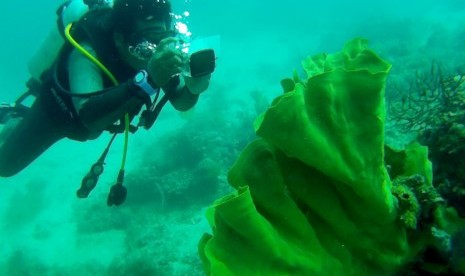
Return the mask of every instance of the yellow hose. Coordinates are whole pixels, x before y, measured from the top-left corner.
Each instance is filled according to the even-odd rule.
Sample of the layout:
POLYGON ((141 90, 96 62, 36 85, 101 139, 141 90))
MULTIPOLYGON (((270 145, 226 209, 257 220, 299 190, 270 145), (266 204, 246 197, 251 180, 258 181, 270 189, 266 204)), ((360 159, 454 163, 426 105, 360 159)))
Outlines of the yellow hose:
POLYGON ((110 79, 114 85, 118 85, 119 83, 118 82, 111 72, 98 60, 93 56, 86 50, 77 42, 74 40, 70 33, 70 30, 72 26, 72 23, 65 27, 65 35, 69 42, 86 57, 97 65, 110 79))

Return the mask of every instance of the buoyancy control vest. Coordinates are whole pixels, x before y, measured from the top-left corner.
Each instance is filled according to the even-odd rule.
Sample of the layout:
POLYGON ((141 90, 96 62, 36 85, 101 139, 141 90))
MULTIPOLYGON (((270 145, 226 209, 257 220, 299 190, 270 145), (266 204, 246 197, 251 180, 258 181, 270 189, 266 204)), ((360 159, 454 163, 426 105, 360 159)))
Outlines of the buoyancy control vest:
MULTIPOLYGON (((74 140, 84 141, 90 139, 90 132, 82 123, 74 106, 72 99, 76 95, 70 94, 69 77, 67 68, 69 57, 74 48, 70 43, 65 43, 62 47, 57 57, 49 70, 42 73, 40 80, 42 84, 42 96, 44 100, 45 107, 53 118, 65 128, 65 132, 67 137, 74 140)), ((101 8, 86 12, 71 28, 70 33, 76 41, 90 45, 96 51, 96 56, 115 77, 120 82, 124 82, 131 78, 135 73, 134 69, 125 64, 120 58, 113 41, 113 34, 107 25, 110 8, 101 8)), ((114 132, 122 132, 124 128, 121 123, 119 127, 114 125, 108 126, 107 130, 114 132)), ((131 120, 139 113, 142 105, 133 108, 129 113, 131 120)), ((79 96, 80 97, 91 97, 100 94, 112 92, 104 90, 79 96)), ((104 78, 104 84, 105 88, 109 88, 114 85, 108 78, 104 78)))

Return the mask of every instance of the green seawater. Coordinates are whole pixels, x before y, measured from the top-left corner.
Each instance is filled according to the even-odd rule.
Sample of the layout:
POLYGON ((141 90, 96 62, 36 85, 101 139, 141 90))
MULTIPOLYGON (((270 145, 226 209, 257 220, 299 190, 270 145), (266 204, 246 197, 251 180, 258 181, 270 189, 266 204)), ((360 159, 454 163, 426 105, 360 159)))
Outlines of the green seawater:
MULTIPOLYGON (((313 54, 338 52, 345 42, 355 37, 368 38, 371 48, 392 65, 389 81, 402 83, 420 71, 428 71, 433 60, 440 61, 450 68, 465 71, 465 3, 460 0, 435 1, 429 0, 395 1, 306 1, 302 0, 262 1, 175 0, 173 4, 175 13, 189 12, 188 25, 194 39, 209 37, 219 38, 217 66, 209 90, 202 94, 196 108, 181 114, 168 105, 163 111, 152 129, 139 131, 130 137, 125 184, 128 190, 127 200, 122 206, 109 208, 106 204, 108 191, 116 181, 123 150, 123 136, 117 138, 108 155, 104 174, 100 178, 98 185, 87 199, 76 198, 76 192, 90 167, 99 157, 111 136, 105 133, 97 139, 85 143, 68 140, 58 142, 20 173, 10 178, 0 178, 0 275, 205 275, 196 246, 202 234, 212 230, 205 218, 205 208, 215 200, 231 191, 226 179, 227 172, 247 144, 254 139, 253 122, 282 91, 279 80, 289 77, 294 68, 302 76, 300 61, 313 54)), ((54 0, 21 2, 0 0, 2 4, 0 58, 0 102, 12 102, 27 89, 25 84, 29 77, 27 64, 51 29, 56 27, 55 10, 62 1, 54 0)), ((394 128, 387 131, 388 141, 401 145, 411 139, 411 133, 403 133, 394 128)))

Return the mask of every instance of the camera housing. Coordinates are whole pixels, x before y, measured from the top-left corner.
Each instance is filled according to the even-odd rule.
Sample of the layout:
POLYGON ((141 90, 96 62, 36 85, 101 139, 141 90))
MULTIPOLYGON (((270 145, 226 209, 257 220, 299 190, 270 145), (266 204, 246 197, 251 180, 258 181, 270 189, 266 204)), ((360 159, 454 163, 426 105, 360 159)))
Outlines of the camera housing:
POLYGON ((213 73, 215 69, 216 63, 216 57, 213 49, 204 49, 191 54, 189 62, 191 76, 195 78, 204 76, 213 73))

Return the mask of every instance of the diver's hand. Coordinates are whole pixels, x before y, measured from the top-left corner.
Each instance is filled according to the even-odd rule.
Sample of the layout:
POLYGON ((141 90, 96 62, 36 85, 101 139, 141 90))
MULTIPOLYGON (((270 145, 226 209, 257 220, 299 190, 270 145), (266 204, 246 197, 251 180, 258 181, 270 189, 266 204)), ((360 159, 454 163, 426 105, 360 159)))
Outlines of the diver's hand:
POLYGON ((170 37, 164 39, 158 44, 155 52, 149 61, 147 70, 151 80, 157 86, 162 88, 166 86, 172 77, 180 74, 187 63, 187 55, 180 50, 182 49, 178 49, 174 46, 180 41, 176 38, 170 37))

